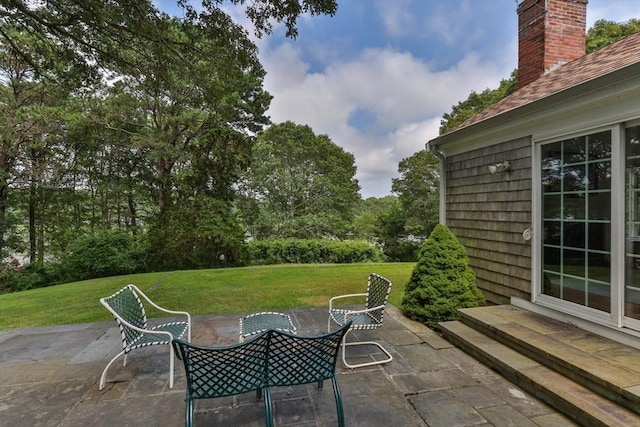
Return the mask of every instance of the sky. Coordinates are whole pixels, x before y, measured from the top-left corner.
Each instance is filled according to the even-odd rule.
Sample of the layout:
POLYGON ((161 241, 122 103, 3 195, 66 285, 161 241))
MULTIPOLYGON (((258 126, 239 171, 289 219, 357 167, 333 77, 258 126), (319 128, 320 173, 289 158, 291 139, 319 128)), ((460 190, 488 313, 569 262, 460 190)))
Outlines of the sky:
MULTIPOLYGON (((274 97, 267 114, 275 124, 288 121, 310 126, 317 135, 324 134, 346 151, 354 155, 362 198, 390 195, 392 179, 399 177, 398 166, 400 161, 425 148, 426 141, 437 137, 441 118, 473 91, 480 92, 488 88, 494 89, 517 68, 517 0, 338 0, 338 10, 334 16, 303 16, 298 21, 299 36, 295 39, 285 38, 285 26, 276 26, 272 35, 257 39, 249 22, 239 7, 224 6, 229 14, 246 28, 259 49, 259 59, 266 72, 264 87, 274 97)), ((589 0, 587 7, 587 29, 600 19, 622 22, 640 17, 640 0, 589 0)), ((175 0, 154 0, 160 10, 176 15, 175 0)))

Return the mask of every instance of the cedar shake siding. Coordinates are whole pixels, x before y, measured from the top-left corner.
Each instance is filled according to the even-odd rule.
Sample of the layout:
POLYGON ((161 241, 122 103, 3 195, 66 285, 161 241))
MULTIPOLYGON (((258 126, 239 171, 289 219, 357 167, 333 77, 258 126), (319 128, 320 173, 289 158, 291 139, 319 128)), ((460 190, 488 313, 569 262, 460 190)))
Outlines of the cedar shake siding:
POLYGON ((530 299, 531 265, 531 246, 529 241, 525 241, 521 233, 531 225, 531 139, 527 137, 455 155, 446 159, 446 207, 447 225, 465 247, 477 278, 477 284, 491 304, 508 304, 511 296, 530 299), (489 174, 489 165, 509 160, 511 167, 510 171, 489 174))

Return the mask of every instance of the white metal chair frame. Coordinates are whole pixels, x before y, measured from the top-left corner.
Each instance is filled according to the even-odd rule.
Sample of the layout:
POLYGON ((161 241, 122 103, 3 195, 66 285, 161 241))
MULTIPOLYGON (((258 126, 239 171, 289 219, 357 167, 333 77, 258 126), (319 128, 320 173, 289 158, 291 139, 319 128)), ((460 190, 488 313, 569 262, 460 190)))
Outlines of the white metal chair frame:
POLYGON ((182 338, 186 332, 188 341, 191 342, 191 318, 189 312, 169 310, 159 306, 155 303, 134 285, 129 284, 110 296, 100 298, 100 302, 113 316, 121 331, 123 350, 111 359, 103 371, 100 380, 99 390, 103 389, 105 385, 107 372, 110 367, 120 356, 124 354, 123 366, 126 366, 128 353, 134 349, 152 345, 168 345, 170 356, 170 388, 173 388, 174 378, 174 352, 171 344, 175 338, 182 338), (148 304, 165 313, 186 316, 186 321, 180 321, 165 323, 152 327, 148 327, 145 309, 140 297, 144 299, 148 304))
POLYGON ((392 361, 393 357, 380 343, 373 341, 362 341, 347 343, 346 341, 348 333, 354 330, 373 330, 379 328, 382 324, 385 310, 392 284, 389 280, 377 274, 373 273, 368 277, 367 293, 359 293, 336 296, 330 299, 329 304, 329 314, 327 330, 330 331, 332 322, 336 323, 340 327, 350 321, 353 323, 343 338, 342 360, 345 366, 352 369, 362 367, 387 363, 392 361), (357 364, 351 364, 346 361, 346 348, 352 346, 361 346, 363 345, 373 345, 380 349, 386 356, 384 359, 357 364), (335 308, 334 305, 339 300, 356 297, 365 297, 364 309, 345 309, 335 308))

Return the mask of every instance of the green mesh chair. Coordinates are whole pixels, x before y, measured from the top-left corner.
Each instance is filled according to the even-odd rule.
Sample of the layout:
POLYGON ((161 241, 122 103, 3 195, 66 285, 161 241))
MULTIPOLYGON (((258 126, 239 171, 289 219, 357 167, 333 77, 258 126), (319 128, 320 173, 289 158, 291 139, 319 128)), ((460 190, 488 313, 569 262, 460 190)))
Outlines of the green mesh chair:
MULTIPOLYGON (((344 415, 343 404, 336 371, 336 364, 342 339, 352 325, 348 323, 340 328, 325 334, 314 336, 301 336, 279 331, 271 331, 267 378, 269 387, 280 386, 288 386, 317 383, 318 389, 322 389, 324 380, 331 380, 336 404, 338 426, 344 427, 344 415)), ((267 425, 272 427, 272 409, 270 393, 270 388, 265 388, 265 410, 268 418, 267 425)))
POLYGON ((235 345, 224 347, 210 347, 200 346, 177 339, 172 342, 178 357, 184 361, 187 382, 185 416, 185 426, 189 427, 193 425, 195 400, 223 397, 254 391, 264 399, 266 425, 270 427, 274 425, 270 387, 299 385, 318 382, 318 388, 322 388, 323 381, 328 379, 332 380, 339 426, 344 427, 343 403, 335 370, 341 341, 349 326, 345 326, 332 332, 315 336, 299 336, 275 330, 269 330, 235 345))
POLYGON ((393 282, 377 274, 372 273, 368 278, 367 293, 362 293, 342 295, 330 298, 329 305, 328 331, 334 323, 341 327, 351 321, 351 326, 343 338, 342 361, 347 368, 354 368, 382 364, 392 361, 393 357, 380 343, 372 341, 346 342, 348 333, 355 330, 372 330, 382 327, 385 309, 393 282), (357 364, 348 363, 346 355, 348 346, 374 345, 385 355, 383 359, 357 364), (354 302, 358 299, 359 305, 354 308, 336 308, 336 302, 354 302))
POLYGON ((191 340, 191 319, 188 312, 168 310, 159 306, 152 301, 141 291, 135 285, 129 284, 110 296, 101 298, 100 302, 113 316, 119 327, 121 333, 123 350, 111 359, 103 371, 100 381, 99 390, 103 389, 105 385, 107 372, 109 368, 120 356, 124 354, 123 366, 126 366, 128 352, 138 348, 154 345, 169 345, 170 361, 170 388, 173 388, 174 376, 174 354, 170 344, 176 338, 181 338, 186 334, 189 341, 191 340), (149 328, 145 308, 142 299, 151 306, 167 314, 185 316, 187 320, 164 323, 149 328))
POLYGON ((186 393, 185 426, 189 427, 193 425, 195 400, 223 397, 254 391, 261 392, 266 385, 266 366, 269 335, 264 333, 242 343, 226 347, 219 348, 200 346, 177 339, 172 342, 178 358, 184 361, 187 384, 186 393))

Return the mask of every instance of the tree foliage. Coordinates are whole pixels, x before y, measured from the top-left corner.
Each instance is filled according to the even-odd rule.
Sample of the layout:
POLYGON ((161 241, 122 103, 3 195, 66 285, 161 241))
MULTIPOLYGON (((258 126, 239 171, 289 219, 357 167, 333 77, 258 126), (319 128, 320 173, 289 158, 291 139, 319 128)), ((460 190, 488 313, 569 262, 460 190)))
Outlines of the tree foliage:
POLYGON ((457 309, 484 305, 484 296, 475 284, 475 275, 469 264, 466 251, 453 234, 446 226, 439 224, 434 229, 430 236, 423 244, 420 250, 419 259, 406 286, 401 306, 403 312, 409 317, 435 329, 438 323, 443 321, 454 320, 458 318, 457 309))
POLYGON ((265 73, 257 58, 257 50, 244 31, 225 14, 218 10, 209 15, 202 14, 186 23, 166 16, 159 23, 165 27, 164 37, 180 48, 167 49, 164 44, 139 48, 134 54, 142 55, 136 61, 143 72, 123 76, 108 92, 119 99, 119 110, 107 109, 108 117, 102 117, 103 123, 130 141, 130 145, 144 152, 144 159, 149 162, 148 170, 152 175, 149 187, 158 209, 158 226, 165 226, 168 213, 174 203, 184 204, 183 199, 203 195, 223 200, 231 200, 233 192, 232 186, 247 165, 253 136, 269 121, 264 114, 272 97, 261 87, 265 73))
POLYGON ((408 213, 403 207, 398 199, 375 219, 378 230, 379 241, 383 248, 385 255, 389 261, 398 262, 415 261, 419 247, 419 241, 411 237, 406 229, 408 213))
POLYGON ((354 237, 378 243, 383 232, 380 227, 379 219, 397 205, 399 199, 394 195, 389 195, 380 198, 372 197, 360 201, 355 210, 355 216, 352 225, 351 232, 354 237))
MULTIPOLYGON (((238 217, 231 214, 235 183, 248 164, 253 135, 269 122, 264 114, 272 97, 262 88, 265 73, 257 58, 257 50, 245 31, 213 2, 208 9, 188 12, 183 19, 168 17, 146 1, 76 2, 63 0, 52 3, 5 2, 0 7, 0 101, 2 129, 0 151, 0 254, 7 241, 13 253, 26 251, 17 238, 28 226, 30 263, 44 261, 46 256, 63 259, 76 239, 97 230, 123 229, 142 240, 152 232, 151 261, 161 260, 170 241, 166 229, 180 230, 169 222, 175 221, 195 234, 184 238, 190 249, 175 252, 181 266, 216 265, 220 251, 230 259, 237 259, 244 236, 238 217), (211 223, 223 218, 224 240, 211 231, 211 223), (185 209, 202 209, 204 205, 209 219, 185 209), (221 248, 212 252, 212 241, 221 248)), ((276 13, 287 5, 275 4, 266 14, 276 13)))
MULTIPOLYGON (((28 224, 30 235, 30 250, 33 254, 36 242, 35 219, 36 211, 42 208, 41 199, 45 196, 43 182, 52 180, 49 165, 55 162, 55 147, 59 147, 60 136, 65 133, 64 120, 67 113, 67 101, 68 93, 64 87, 54 84, 38 75, 36 66, 23 62, 23 54, 33 53, 33 58, 42 64, 48 61, 47 55, 51 52, 43 51, 31 34, 21 33, 11 25, 5 25, 4 32, 13 36, 13 47, 0 42, 0 242, 0 256, 4 253, 6 243, 13 244, 8 249, 16 249, 11 238, 14 231, 13 227, 21 224, 11 222, 10 210, 24 212, 28 217, 28 224), (8 204, 11 199, 11 188, 21 188, 25 196, 20 203, 8 204)), ((60 65, 59 70, 65 70, 64 65, 60 65)))
POLYGON ((259 136, 253 148, 251 165, 243 182, 244 203, 243 208, 245 220, 251 235, 256 238, 318 238, 330 236, 345 237, 359 198, 359 185, 355 177, 356 170, 354 157, 335 144, 325 135, 316 135, 309 126, 285 122, 270 127, 259 136))
POLYGON ((398 168, 401 177, 392 179, 392 191, 399 195, 399 200, 406 214, 405 230, 407 234, 424 238, 429 235, 434 226, 438 223, 439 193, 439 181, 440 177, 439 166, 439 159, 432 153, 424 149, 411 156, 400 161, 398 168))
POLYGON ((607 20, 597 20, 594 24, 587 32, 586 43, 587 54, 621 39, 640 31, 640 19, 632 19, 626 22, 618 23, 607 20))
MULTIPOLYGON (((121 67, 126 66, 136 69, 138 65, 136 60, 140 55, 128 56, 129 51, 143 50, 145 46, 163 45, 168 49, 179 49, 184 42, 168 38, 160 21, 165 18, 151 0, 116 0, 112 1, 94 0, 58 0, 45 2, 17 0, 5 0, 0 5, 0 37, 19 54, 20 49, 11 33, 4 30, 5 25, 11 23, 19 30, 37 36, 40 45, 55 52, 55 57, 66 63, 76 71, 66 77, 98 78, 99 71, 114 65, 121 67)), ((258 36, 271 33, 273 21, 286 23, 288 37, 297 36, 296 20, 303 14, 317 15, 321 14, 334 15, 337 9, 337 0, 311 0, 293 1, 259 0, 202 0, 198 6, 187 0, 178 0, 176 4, 184 9, 185 21, 201 20, 203 16, 211 16, 221 13, 221 5, 225 2, 236 5, 244 5, 247 17, 253 22, 258 36)), ((43 65, 34 60, 29 51, 22 54, 24 61, 33 65, 43 65)), ((50 66, 38 66, 39 72, 52 75, 50 66)), ((59 79, 66 76, 54 73, 59 79)))
MULTIPOLYGON (((295 38, 298 34, 296 23, 298 18, 303 14, 307 14, 311 16, 325 14, 332 16, 337 12, 337 0, 297 0, 293 1, 269 0, 227 0, 230 4, 246 6, 245 12, 247 17, 251 20, 255 28, 256 34, 259 37, 265 34, 270 34, 272 30, 272 22, 284 23, 287 29, 286 33, 287 37, 295 38)), ((216 8, 226 0, 202 0, 201 3, 204 9, 209 11, 216 8)), ((195 9, 189 0, 179 0, 178 4, 185 8, 189 13, 195 13, 195 9)))
POLYGON ((517 69, 513 71, 508 79, 501 79, 498 89, 491 89, 487 88, 479 93, 472 91, 468 98, 452 107, 452 111, 443 115, 440 126, 440 135, 447 132, 476 114, 484 110, 517 90, 517 69))

